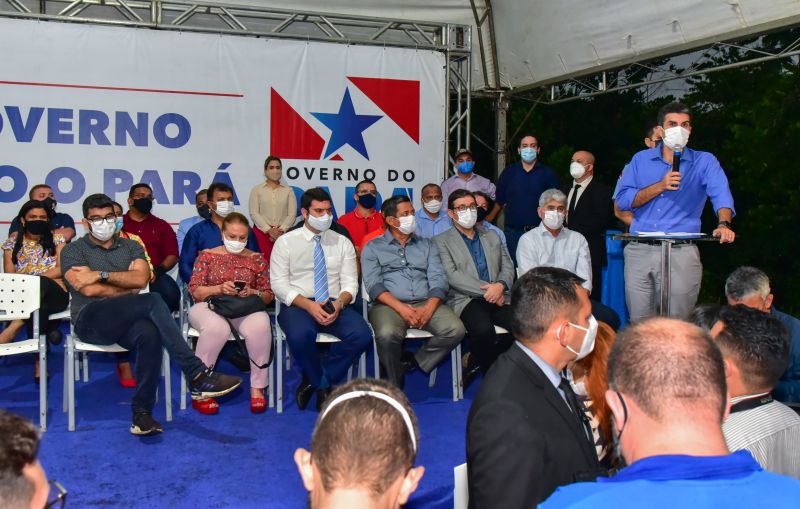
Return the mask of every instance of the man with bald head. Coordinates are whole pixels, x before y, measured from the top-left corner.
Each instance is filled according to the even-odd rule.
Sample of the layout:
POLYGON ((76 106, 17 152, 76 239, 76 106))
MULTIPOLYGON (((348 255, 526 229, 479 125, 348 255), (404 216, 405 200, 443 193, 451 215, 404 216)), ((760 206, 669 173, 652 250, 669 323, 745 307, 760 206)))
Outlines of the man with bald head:
POLYGON ((594 483, 580 483, 561 488, 540 507, 545 508, 615 508, 640 507, 747 508, 763 506, 772 509, 795 507, 800 499, 800 481, 764 471, 748 451, 729 452, 722 430, 722 423, 729 411, 723 355, 704 330, 689 323, 669 318, 651 318, 632 324, 617 336, 608 360, 608 389, 606 396, 614 421, 615 443, 628 466, 609 478, 600 478, 594 483))
POLYGON ((567 211, 566 224, 572 230, 582 234, 588 242, 592 269, 592 297, 599 301, 602 294, 602 268, 607 264, 607 255, 605 234, 613 219, 613 205, 611 191, 609 187, 601 183, 594 175, 595 163, 595 156, 590 152, 581 149, 573 154, 570 166, 570 173, 573 179, 571 186, 566 185, 561 189, 567 196, 567 211))

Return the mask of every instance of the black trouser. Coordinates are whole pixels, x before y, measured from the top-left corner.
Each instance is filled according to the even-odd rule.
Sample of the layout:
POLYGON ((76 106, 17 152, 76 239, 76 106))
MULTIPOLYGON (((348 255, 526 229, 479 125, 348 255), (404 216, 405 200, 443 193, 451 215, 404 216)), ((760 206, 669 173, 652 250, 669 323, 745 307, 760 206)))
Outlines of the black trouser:
POLYGON ((80 339, 88 343, 103 345, 117 343, 128 350, 135 351, 137 359, 135 374, 137 381, 137 387, 132 400, 132 409, 134 414, 138 412, 152 412, 159 380, 162 360, 162 348, 166 348, 172 359, 178 363, 189 381, 207 367, 194 354, 186 343, 178 326, 160 295, 153 293, 146 294, 131 294, 94 301, 84 307, 75 321, 75 330, 80 339))
POLYGON ((61 325, 59 320, 48 321, 47 317, 52 314, 63 311, 69 306, 69 294, 56 282, 48 277, 40 276, 40 309, 39 313, 42 332, 46 334, 55 330, 61 325))
POLYGON ((489 368, 499 355, 509 348, 515 338, 510 334, 498 336, 495 332, 494 325, 499 325, 510 332, 512 312, 510 305, 497 306, 488 302, 484 298, 474 299, 462 310, 460 317, 467 331, 467 340, 471 351, 480 366, 483 373, 487 372, 489 368))
POLYGON ((175 280, 166 273, 159 274, 150 285, 150 292, 158 293, 162 297, 168 308, 171 312, 175 312, 179 310, 180 304, 180 290, 175 280))
POLYGON ((599 264, 595 265, 593 262, 592 267, 592 291, 590 297, 600 302, 602 298, 602 277, 603 265, 599 264))

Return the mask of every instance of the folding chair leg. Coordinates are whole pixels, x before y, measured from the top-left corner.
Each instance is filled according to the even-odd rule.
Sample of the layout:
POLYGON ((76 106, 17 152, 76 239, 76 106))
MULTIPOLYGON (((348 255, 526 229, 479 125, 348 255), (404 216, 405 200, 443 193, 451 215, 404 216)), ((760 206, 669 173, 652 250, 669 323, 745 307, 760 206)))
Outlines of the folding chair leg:
POLYGON ((437 375, 438 368, 434 368, 431 372, 429 376, 429 388, 431 388, 435 386, 437 375))
POLYGON ((374 368, 374 378, 379 380, 380 376, 380 365, 378 351, 376 342, 373 339, 373 346, 374 368))
POLYGON ((274 360, 275 359, 277 375, 276 385, 277 397, 277 413, 283 413, 283 365, 284 361, 283 352, 283 332, 278 327, 277 350, 274 360))
POLYGON ((359 378, 366 378, 366 352, 367 351, 363 352, 359 359, 359 378))
POLYGON ((40 385, 39 389, 40 393, 40 429, 43 433, 47 428, 47 381, 47 354, 44 337, 40 337, 39 357, 40 379, 40 385))
POLYGON ((458 365, 460 361, 460 355, 457 354, 457 350, 461 349, 457 347, 451 351, 451 371, 452 379, 453 397, 453 401, 458 401, 459 397, 459 386, 458 365))
POLYGON ((275 408, 275 397, 274 376, 275 362, 273 361, 272 365, 268 367, 268 404, 269 408, 275 408))
POLYGON ((185 374, 181 371, 181 380, 180 387, 181 391, 180 404, 180 410, 185 410, 187 403, 187 391, 188 389, 185 374))
POLYGON ((74 342, 70 341, 68 345, 68 364, 70 367, 70 371, 69 376, 66 377, 65 383, 68 383, 68 392, 67 396, 68 402, 68 431, 75 431, 75 378, 78 373, 75 362, 75 355, 74 342))
POLYGON ((165 394, 166 416, 167 423, 173 420, 172 410, 171 389, 170 357, 166 350, 164 349, 162 369, 164 374, 165 384, 165 394))
POLYGON ((88 383, 89 381, 89 370, 88 353, 84 352, 82 358, 83 356, 83 374, 84 380, 83 378, 84 383, 88 383))
MULTIPOLYGON (((65 347, 64 356, 63 382, 62 387, 63 387, 62 402, 62 410, 65 414, 68 410, 68 392, 67 388, 68 381, 72 371, 69 367, 69 358, 65 347)), ((69 341, 67 337, 67 345, 69 341)))
POLYGON ((461 362, 462 356, 461 343, 456 348, 456 357, 455 355, 456 362, 456 366, 458 381, 458 400, 464 400, 463 388, 464 390, 463 377, 463 367, 461 362))

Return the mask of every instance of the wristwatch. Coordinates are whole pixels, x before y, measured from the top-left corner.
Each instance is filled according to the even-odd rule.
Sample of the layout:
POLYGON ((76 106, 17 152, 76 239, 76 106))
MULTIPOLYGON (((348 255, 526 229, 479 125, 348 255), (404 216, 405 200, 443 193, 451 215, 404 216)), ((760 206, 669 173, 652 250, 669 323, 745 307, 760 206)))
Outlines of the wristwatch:
POLYGON ((724 227, 730 229, 731 229, 732 223, 728 221, 719 221, 718 223, 718 227, 724 227))
POLYGON ((101 271, 100 274, 100 281, 103 282, 107 282, 109 278, 109 272, 105 271, 101 271))

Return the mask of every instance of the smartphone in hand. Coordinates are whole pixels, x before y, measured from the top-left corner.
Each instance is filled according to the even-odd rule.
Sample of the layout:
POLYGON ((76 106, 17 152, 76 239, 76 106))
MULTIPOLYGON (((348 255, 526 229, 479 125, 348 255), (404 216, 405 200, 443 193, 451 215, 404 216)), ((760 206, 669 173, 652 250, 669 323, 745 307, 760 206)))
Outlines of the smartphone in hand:
POLYGON ((331 314, 335 313, 335 308, 331 300, 328 300, 323 306, 322 304, 322 308, 326 313, 331 314))
POLYGON ((237 292, 241 292, 246 286, 246 282, 242 281, 234 281, 234 286, 237 292))

